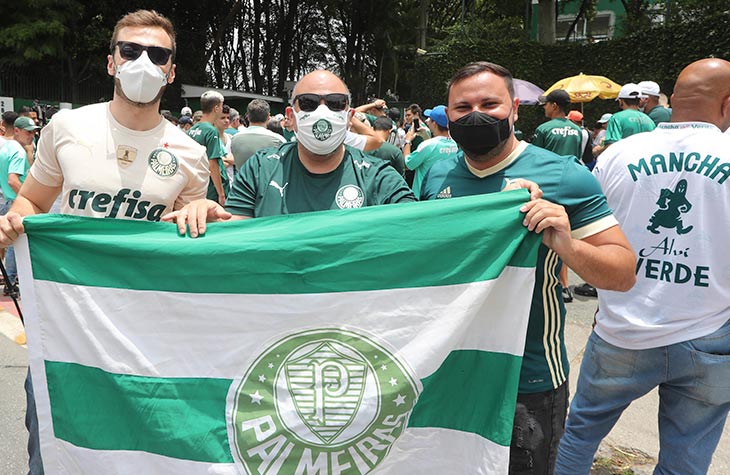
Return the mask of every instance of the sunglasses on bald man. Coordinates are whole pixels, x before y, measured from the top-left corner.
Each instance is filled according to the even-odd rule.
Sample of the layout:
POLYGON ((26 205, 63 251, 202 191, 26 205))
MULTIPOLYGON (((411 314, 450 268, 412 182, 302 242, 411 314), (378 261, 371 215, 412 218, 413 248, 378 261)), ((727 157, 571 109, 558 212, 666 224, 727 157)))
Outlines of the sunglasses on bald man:
POLYGON ((348 108, 349 102, 349 94, 335 93, 321 95, 310 93, 306 93, 295 96, 292 101, 292 105, 298 101, 300 110, 306 112, 311 112, 317 109, 322 101, 323 101, 328 108, 333 111, 342 111, 348 108))

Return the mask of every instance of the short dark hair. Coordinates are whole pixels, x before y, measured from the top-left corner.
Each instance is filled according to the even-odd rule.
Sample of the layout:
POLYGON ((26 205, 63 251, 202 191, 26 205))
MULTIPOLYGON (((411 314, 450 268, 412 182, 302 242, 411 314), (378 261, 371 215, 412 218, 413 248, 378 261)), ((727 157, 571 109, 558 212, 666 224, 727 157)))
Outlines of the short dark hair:
POLYGON ((222 113, 225 114, 229 114, 230 112, 230 106, 226 104, 225 103, 222 107, 222 113))
POLYGON ((283 128, 281 125, 280 121, 273 118, 271 118, 266 124, 266 128, 271 131, 283 136, 283 128))
POLYGON ((267 121, 269 117, 270 113, 270 107, 267 101, 259 99, 254 99, 248 104, 247 109, 247 114, 250 122, 255 123, 262 123, 267 121))
POLYGON ((394 107, 392 107, 388 109, 388 117, 395 122, 399 121, 401 117, 401 113, 399 108, 394 107))
POLYGON ((17 119, 19 116, 19 114, 13 111, 7 111, 2 114, 2 120, 3 124, 7 127, 14 127, 14 123, 17 119))
POLYGON ((620 100, 625 102, 627 105, 632 106, 639 106, 640 104, 640 99, 638 98, 630 98, 632 99, 626 98, 621 98, 620 100))
POLYGON ((205 91, 201 96, 200 102, 201 106, 201 110, 203 114, 208 114, 212 112, 216 106, 224 103, 224 97, 219 92, 215 91, 205 91))
POLYGON ((421 107, 417 104, 410 104, 412 105, 408 106, 408 110, 410 110, 413 115, 421 115, 422 111, 421 107))
POLYGON ((449 130, 448 127, 444 127, 437 123, 438 122, 432 121, 433 123, 437 128, 440 132, 445 132, 449 130))
POLYGON ((373 124, 373 129, 375 130, 388 131, 392 130, 393 126, 393 122, 390 118, 386 117, 378 117, 373 124))
POLYGON ((513 77, 509 70, 497 64, 485 61, 479 61, 470 63, 460 69, 452 76, 447 89, 447 100, 449 96, 451 88, 454 84, 481 73, 488 72, 492 73, 504 79, 505 83, 511 99, 514 99, 515 94, 514 90, 513 77))

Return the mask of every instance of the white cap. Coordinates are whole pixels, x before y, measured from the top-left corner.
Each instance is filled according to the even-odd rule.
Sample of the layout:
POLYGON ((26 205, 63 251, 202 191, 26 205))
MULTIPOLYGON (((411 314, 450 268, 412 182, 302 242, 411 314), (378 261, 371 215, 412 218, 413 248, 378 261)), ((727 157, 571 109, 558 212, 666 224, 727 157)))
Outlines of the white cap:
POLYGON ((275 118, 273 119, 280 122, 281 121, 285 118, 283 114, 279 113, 280 114, 276 114, 273 118, 275 118))
POLYGON ((601 118, 596 122, 603 124, 608 122, 612 116, 612 114, 610 113, 606 113, 601 116, 601 118))
POLYGON ((181 109, 181 115, 193 116, 192 115, 192 109, 189 107, 186 106, 181 109))
POLYGON ((637 84, 644 95, 659 96, 660 92, 659 86, 656 82, 652 81, 643 81, 637 84))
POLYGON ((646 97, 642 93, 641 88, 637 84, 631 83, 627 83, 621 87, 619 94, 617 99, 638 99, 646 97))

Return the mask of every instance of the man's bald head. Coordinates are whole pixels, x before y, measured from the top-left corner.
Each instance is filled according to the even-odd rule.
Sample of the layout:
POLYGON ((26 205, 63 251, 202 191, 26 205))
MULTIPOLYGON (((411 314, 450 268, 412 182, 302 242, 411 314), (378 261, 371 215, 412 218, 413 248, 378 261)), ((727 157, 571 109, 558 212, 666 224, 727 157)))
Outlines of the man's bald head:
POLYGON ((672 117, 672 122, 702 121, 714 124, 724 131, 730 126, 730 62, 715 58, 709 58, 696 61, 685 67, 677 79, 671 101, 673 106, 672 117))
POLYGON ((292 96, 294 99, 298 94, 311 93, 322 95, 332 93, 340 93, 349 94, 349 90, 343 81, 337 75, 325 70, 316 70, 302 77, 297 83, 294 88, 292 96))

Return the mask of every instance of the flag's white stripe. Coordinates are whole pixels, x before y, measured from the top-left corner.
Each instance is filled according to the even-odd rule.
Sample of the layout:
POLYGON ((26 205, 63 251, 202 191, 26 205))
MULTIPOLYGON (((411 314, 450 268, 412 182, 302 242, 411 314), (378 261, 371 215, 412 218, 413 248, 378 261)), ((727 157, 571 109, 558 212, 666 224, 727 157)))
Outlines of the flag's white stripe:
POLYGON ((299 328, 343 326, 375 335, 399 351, 400 356, 412 366, 419 379, 432 374, 451 351, 457 349, 474 349, 519 355, 523 353, 527 319, 519 317, 528 313, 535 269, 507 268, 497 280, 440 287, 306 295, 238 295, 169 293, 86 287, 42 281, 34 281, 35 300, 44 316, 40 331, 45 358, 99 367, 110 372, 150 376, 236 378, 268 345, 299 328))
POLYGON ((18 275, 23 295, 23 310, 26 329, 27 341, 29 349, 28 354, 29 367, 33 369, 31 374, 38 420, 39 438, 42 456, 44 460, 45 472, 54 475, 56 473, 65 474, 70 472, 60 470, 60 465, 55 473, 45 465, 46 454, 53 460, 57 453, 56 448, 57 439, 54 438, 46 375, 43 366, 44 355, 42 345, 45 338, 41 336, 41 327, 38 316, 39 315, 38 296, 32 275, 27 235, 22 233, 14 244, 18 266, 18 275))
POLYGON ((62 474, 75 475, 96 475, 100 474, 109 475, 148 474, 162 475, 166 474, 203 475, 237 475, 241 473, 234 464, 221 463, 217 464, 183 460, 145 452, 97 450, 78 447, 56 438, 52 452, 43 451, 44 472, 50 475, 62 474))
MULTIPOLYGON (((386 460, 371 473, 375 475, 442 474, 465 475, 494 475, 507 474, 508 469, 509 447, 500 446, 475 434, 440 428, 408 428, 392 448, 386 460)), ((214 464, 182 460, 144 452, 96 450, 77 447, 57 439, 53 449, 43 453, 45 471, 50 474, 85 475, 89 474, 126 475, 133 473, 145 474, 228 475, 239 474, 234 464, 214 464)))
POLYGON ((370 473, 374 475, 445 474, 460 475, 508 475, 509 448, 494 443, 476 434, 441 428, 408 428, 395 443, 388 456, 376 470, 370 473))

